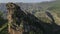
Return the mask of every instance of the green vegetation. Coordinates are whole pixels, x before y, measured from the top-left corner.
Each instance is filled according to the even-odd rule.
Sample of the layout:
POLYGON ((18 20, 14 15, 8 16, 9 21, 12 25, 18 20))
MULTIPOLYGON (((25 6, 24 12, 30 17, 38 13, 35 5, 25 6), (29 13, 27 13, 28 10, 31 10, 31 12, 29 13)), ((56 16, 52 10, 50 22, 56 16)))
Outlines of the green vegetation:
POLYGON ((7 34, 7 20, 3 18, 3 12, 0 11, 0 34, 7 34))

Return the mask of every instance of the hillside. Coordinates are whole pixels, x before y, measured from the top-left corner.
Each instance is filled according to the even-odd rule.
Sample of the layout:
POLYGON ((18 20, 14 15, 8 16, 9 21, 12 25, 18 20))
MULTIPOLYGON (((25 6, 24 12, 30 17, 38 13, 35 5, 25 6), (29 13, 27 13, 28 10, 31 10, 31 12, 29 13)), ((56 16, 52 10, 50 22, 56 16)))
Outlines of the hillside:
MULTIPOLYGON (((46 11, 50 12, 52 15, 54 19, 56 24, 59 25, 60 25, 60 0, 55 0, 57 1, 48 2, 36 3, 14 3, 20 6, 22 10, 26 12, 26 11, 31 13, 35 15, 39 20, 41 20, 46 23, 50 23, 52 21, 50 17, 47 16, 46 11)), ((1 10, 4 14, 4 18, 6 19, 7 12, 6 7, 6 3, 0 3, 0 12, 1 10)), ((1 29, 0 27, 0 31, 4 34, 3 31, 4 33, 3 29, 6 28, 7 25, 5 23, 1 29)))

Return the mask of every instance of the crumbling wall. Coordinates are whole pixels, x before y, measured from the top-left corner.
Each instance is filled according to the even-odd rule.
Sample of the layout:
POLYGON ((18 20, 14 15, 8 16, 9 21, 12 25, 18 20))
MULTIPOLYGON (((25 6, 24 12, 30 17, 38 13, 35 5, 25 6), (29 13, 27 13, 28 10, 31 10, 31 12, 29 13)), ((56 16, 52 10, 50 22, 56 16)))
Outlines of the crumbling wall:
POLYGON ((23 24, 22 26, 19 24, 23 23, 21 18, 21 21, 20 18, 22 16, 18 16, 22 14, 19 13, 21 12, 20 7, 15 4, 11 3, 7 3, 6 6, 7 8, 7 12, 9 13, 7 13, 8 25, 8 30, 9 34, 22 34, 23 30, 23 24))

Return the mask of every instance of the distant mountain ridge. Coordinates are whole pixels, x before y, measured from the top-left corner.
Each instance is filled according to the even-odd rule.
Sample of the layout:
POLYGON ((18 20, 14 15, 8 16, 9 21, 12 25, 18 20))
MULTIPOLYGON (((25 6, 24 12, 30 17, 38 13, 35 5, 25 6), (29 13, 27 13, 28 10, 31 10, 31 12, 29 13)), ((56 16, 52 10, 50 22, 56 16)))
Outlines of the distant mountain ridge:
MULTIPOLYGON (((50 5, 56 1, 52 1, 54 2, 48 2, 36 3, 15 3, 18 5, 24 10, 35 9, 40 9, 38 10, 45 8, 46 8, 50 5)), ((6 3, 0 3, 0 11, 4 11, 5 13, 6 9, 6 5, 5 7, 6 3)))

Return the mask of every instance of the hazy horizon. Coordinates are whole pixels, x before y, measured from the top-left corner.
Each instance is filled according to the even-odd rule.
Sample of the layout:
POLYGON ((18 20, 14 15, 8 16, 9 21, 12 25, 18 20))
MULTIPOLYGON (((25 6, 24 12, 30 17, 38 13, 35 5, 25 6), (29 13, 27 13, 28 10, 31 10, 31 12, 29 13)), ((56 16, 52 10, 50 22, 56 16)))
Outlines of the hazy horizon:
POLYGON ((18 2, 28 3, 32 3, 43 2, 48 1, 48 2, 53 0, 29 0, 31 1, 27 0, 0 0, 0 3, 4 3, 13 2, 13 3, 18 2))

